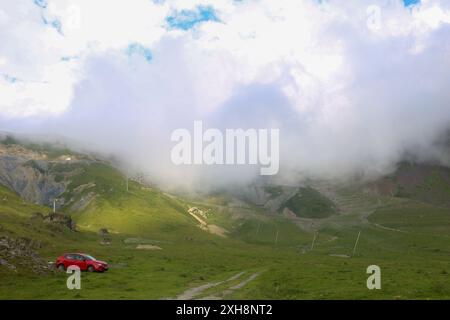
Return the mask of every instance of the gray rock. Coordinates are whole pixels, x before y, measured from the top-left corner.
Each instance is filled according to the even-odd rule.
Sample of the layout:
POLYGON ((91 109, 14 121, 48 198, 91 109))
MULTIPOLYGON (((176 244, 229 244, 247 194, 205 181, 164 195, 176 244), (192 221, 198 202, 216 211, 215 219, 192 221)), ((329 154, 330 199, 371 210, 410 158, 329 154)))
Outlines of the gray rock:
POLYGON ((2 155, 0 158, 0 184, 5 186, 14 191, 27 201, 35 203, 49 205, 53 199, 58 197, 66 190, 66 186, 64 182, 56 182, 54 175, 47 172, 48 166, 44 161, 38 161, 32 160, 32 162, 25 158, 14 156, 2 155))
POLYGON ((73 231, 76 231, 76 225, 75 221, 71 219, 71 217, 62 213, 50 213, 50 214, 44 217, 44 222, 64 226, 73 231))

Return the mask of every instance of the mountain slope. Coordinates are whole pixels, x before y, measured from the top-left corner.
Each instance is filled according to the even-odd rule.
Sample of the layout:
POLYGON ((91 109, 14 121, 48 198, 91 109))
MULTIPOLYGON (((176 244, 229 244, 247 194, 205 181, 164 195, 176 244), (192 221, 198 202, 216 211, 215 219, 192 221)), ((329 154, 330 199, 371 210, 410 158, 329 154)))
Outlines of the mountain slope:
MULTIPOLYGON (((450 259, 449 224, 450 208, 378 192, 371 185, 352 183, 345 185, 334 182, 311 183, 312 197, 296 199, 302 208, 313 208, 314 216, 285 218, 283 212, 284 204, 306 187, 265 185, 249 191, 235 192, 244 196, 217 193, 210 197, 206 195, 195 199, 185 199, 130 180, 127 187, 126 177, 109 163, 65 150, 37 146, 31 147, 9 142, 1 159, 14 156, 17 166, 3 166, 3 176, 15 181, 14 177, 24 177, 25 182, 0 188, 0 298, 61 299, 156 299, 180 296, 197 288, 207 288, 199 297, 279 299, 406 299, 450 297, 449 266, 450 259), (46 264, 60 254, 71 251, 88 253, 111 264, 111 269, 105 274, 82 274, 82 291, 69 291, 66 286, 67 274, 52 271, 46 264), (45 218, 52 210, 46 186, 55 184, 63 187, 57 195, 57 210, 71 216, 77 223, 77 232, 45 218), (365 285, 367 265, 376 264, 382 268, 383 291, 369 291, 365 285), (325 217, 319 216, 310 201, 322 203, 325 197, 328 206, 336 206, 336 212, 325 217), (48 195, 43 206, 25 200, 27 194, 48 195), (202 223, 226 229, 225 237, 210 232, 202 223), (105 242, 98 229, 108 229, 110 241, 105 242), (201 223, 187 211, 200 215, 201 223), (359 243, 354 246, 359 233, 359 243), (20 190, 35 190, 28 193, 20 190), (311 228, 302 228, 307 223, 311 228)), ((32 197, 35 202, 46 198, 32 197)))
POLYGON ((411 163, 403 162, 398 165, 397 171, 371 184, 370 186, 373 192, 381 195, 412 199, 436 205, 450 207, 450 168, 437 165, 417 164, 411 163))
POLYGON ((79 223, 79 227, 96 231, 101 228, 107 228, 114 232, 140 233, 157 231, 162 233, 173 228, 187 228, 186 232, 196 227, 194 220, 187 215, 188 206, 175 199, 165 195, 159 190, 149 188, 132 181, 126 182, 126 176, 106 162, 94 159, 84 155, 76 154, 65 149, 60 150, 54 147, 21 145, 15 140, 0 144, 0 183, 15 192, 27 201, 51 207, 54 200, 57 210, 73 216, 79 223))

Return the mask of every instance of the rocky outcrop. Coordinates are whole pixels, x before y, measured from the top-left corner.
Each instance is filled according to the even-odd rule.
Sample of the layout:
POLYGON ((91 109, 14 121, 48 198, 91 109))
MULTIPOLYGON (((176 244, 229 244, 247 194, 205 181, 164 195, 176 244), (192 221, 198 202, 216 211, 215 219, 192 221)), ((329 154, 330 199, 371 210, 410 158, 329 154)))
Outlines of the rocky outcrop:
POLYGON ((110 235, 109 231, 107 231, 109 230, 105 228, 101 228, 100 230, 99 228, 98 234, 102 237, 106 237, 110 235))
POLYGON ((440 206, 450 207, 450 168, 437 165, 416 164, 404 162, 399 164, 395 172, 389 175, 367 184, 365 188, 367 192, 376 195, 405 198, 416 200, 427 203, 440 206))
POLYGON ((45 217, 44 217, 43 221, 46 223, 55 224, 63 226, 67 228, 72 231, 76 231, 76 225, 75 221, 71 219, 71 217, 61 213, 50 213, 50 214, 45 217))
POLYGON ((111 237, 109 231, 105 228, 101 228, 98 233, 101 238, 100 244, 105 245, 110 245, 111 243, 111 237))
POLYGON ((3 235, 0 239, 0 266, 4 267, 14 272, 21 268, 31 269, 33 271, 37 273, 45 273, 50 271, 50 268, 47 262, 39 256, 35 250, 39 249, 41 247, 41 243, 32 239, 24 238, 20 238, 14 239, 3 235))
POLYGON ((206 212, 203 211, 196 207, 192 207, 188 209, 188 213, 195 215, 198 215, 205 219, 207 219, 207 217, 206 212))
MULTIPOLYGON (((44 215, 40 212, 36 212, 31 215, 30 220, 34 223, 39 221, 40 222, 57 226, 61 227, 66 228, 72 231, 76 231, 76 225, 75 221, 71 219, 71 217, 62 213, 49 213, 48 215, 44 215)), ((62 230, 62 228, 58 229, 62 230)))
POLYGON ((35 203, 49 205, 53 199, 62 194, 66 190, 66 185, 62 182, 55 181, 55 176, 48 173, 48 163, 41 160, 32 160, 19 156, 12 156, 2 154, 4 155, 0 155, 0 184, 5 186, 14 191, 27 201, 35 203))
POLYGON ((73 198, 67 202, 67 206, 70 206, 70 210, 73 211, 81 211, 88 207, 91 202, 98 196, 95 192, 89 192, 87 193, 82 196, 76 201, 75 202, 73 198))
POLYGON ((69 205, 75 210, 82 210, 95 198, 96 194, 92 191, 88 192, 86 190, 95 188, 95 183, 91 182, 78 186, 72 190, 72 198, 67 200, 64 195, 73 177, 83 172, 83 165, 94 162, 94 160, 84 159, 80 159, 74 156, 70 156, 64 155, 50 160, 46 154, 37 152, 19 145, 7 145, 0 143, 0 184, 15 192, 26 201, 42 205, 53 206, 53 200, 57 200, 55 204, 57 209, 69 205), (75 199, 74 195, 78 195, 82 193, 82 196, 75 199))

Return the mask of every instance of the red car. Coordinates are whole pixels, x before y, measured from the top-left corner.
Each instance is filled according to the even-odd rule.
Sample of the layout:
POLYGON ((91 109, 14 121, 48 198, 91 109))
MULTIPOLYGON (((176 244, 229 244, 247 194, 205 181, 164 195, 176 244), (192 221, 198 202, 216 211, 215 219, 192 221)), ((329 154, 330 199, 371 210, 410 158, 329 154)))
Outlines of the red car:
POLYGON ((98 272, 103 272, 108 270, 108 265, 106 262, 98 260, 91 256, 86 254, 78 253, 67 253, 57 258, 55 265, 60 270, 66 270, 70 266, 74 265, 79 267, 81 271, 98 272))

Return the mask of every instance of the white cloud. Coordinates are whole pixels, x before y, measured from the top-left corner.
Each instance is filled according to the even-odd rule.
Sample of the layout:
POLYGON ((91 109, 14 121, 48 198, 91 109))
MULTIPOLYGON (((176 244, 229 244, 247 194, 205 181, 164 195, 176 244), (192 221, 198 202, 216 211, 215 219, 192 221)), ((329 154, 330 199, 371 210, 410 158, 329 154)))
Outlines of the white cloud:
MULTIPOLYGON (((365 170, 368 165, 372 171, 384 170, 397 161, 408 148, 425 149, 450 123, 448 84, 450 77, 450 5, 444 0, 423 0, 421 5, 408 9, 398 0, 323 1, 307 0, 199 0, 167 1, 49 0, 45 10, 27 0, 10 1, 0 0, 0 41, 0 115, 14 120, 8 123, 33 131, 32 127, 21 120, 51 117, 45 127, 90 143, 97 142, 104 150, 131 154, 135 162, 151 171, 178 174, 164 156, 154 156, 155 152, 168 155, 170 130, 182 126, 189 126, 196 118, 230 125, 260 126, 276 123, 285 128, 286 166, 300 171, 315 172, 365 170), (214 8, 218 21, 205 21, 188 30, 168 28, 166 17, 183 10, 195 10, 199 6, 214 8), (151 51, 150 63, 136 55, 126 55, 128 46, 134 42, 151 51), (379 7, 378 28, 369 28, 367 8, 372 5, 379 7), (60 21, 60 31, 51 24, 60 21), (127 131, 123 130, 122 122, 128 124, 127 131)), ((199 168, 188 171, 193 176, 202 175, 199 168)))

